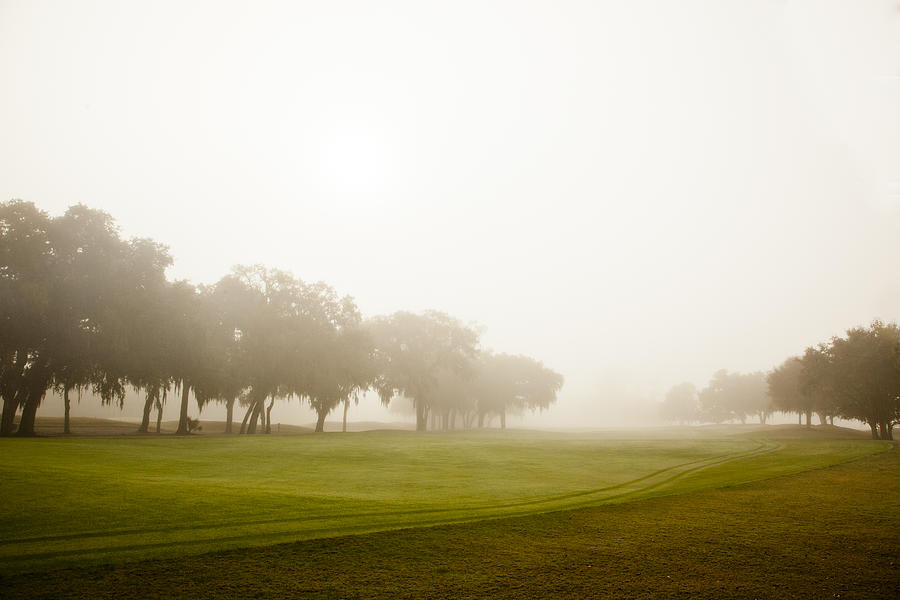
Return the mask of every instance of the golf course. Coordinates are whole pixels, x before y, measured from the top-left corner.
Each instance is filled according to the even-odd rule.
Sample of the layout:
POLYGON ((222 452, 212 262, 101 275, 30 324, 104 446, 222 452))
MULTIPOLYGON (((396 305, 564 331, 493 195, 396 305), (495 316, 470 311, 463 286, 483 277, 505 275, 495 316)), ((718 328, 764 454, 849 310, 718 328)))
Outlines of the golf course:
MULTIPOLYGON (((863 514, 886 520, 896 542, 898 460, 892 442, 866 439, 866 434, 834 427, 803 428, 792 426, 746 427, 733 426, 574 433, 496 431, 419 434, 402 431, 255 437, 232 436, 64 437, 0 440, 0 472, 4 510, 0 522, 0 576, 10 592, 23 583, 50 582, 74 567, 80 575, 90 568, 127 570, 180 559, 219 560, 225 549, 233 557, 284 547, 277 545, 300 541, 338 558, 351 539, 381 539, 378 535, 438 536, 429 551, 441 564, 446 558, 437 526, 448 526, 455 537, 473 527, 473 544, 488 532, 516 523, 525 539, 515 545, 518 551, 549 542, 537 527, 530 538, 527 530, 534 519, 637 510, 650 511, 641 518, 663 520, 672 503, 684 507, 719 489, 745 491, 837 468, 868 478, 866 459, 891 473, 882 480, 884 503, 860 508, 863 514)), ((826 506, 814 498, 814 489, 802 485, 790 502, 822 522, 857 490, 852 482, 826 506)), ((781 510, 785 501, 767 494, 754 509, 760 522, 781 510)), ((696 510, 693 523, 700 529, 717 511, 696 510)), ((624 540, 640 532, 624 523, 617 535, 624 540)), ((763 540, 769 535, 763 526, 757 533, 763 540)), ((896 544, 884 550, 898 557, 896 544)), ((897 585, 896 570, 889 581, 897 585)))

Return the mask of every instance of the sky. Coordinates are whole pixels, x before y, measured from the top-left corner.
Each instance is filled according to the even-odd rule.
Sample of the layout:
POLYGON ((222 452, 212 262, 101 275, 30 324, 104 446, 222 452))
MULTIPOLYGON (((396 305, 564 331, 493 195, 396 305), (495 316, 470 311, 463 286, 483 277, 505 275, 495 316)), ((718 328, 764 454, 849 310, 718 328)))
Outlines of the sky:
MULTIPOLYGON (((556 407, 524 424, 603 426, 646 420, 670 386, 686 380, 702 388, 717 369, 746 372, 771 369, 793 353, 875 319, 900 319, 900 236, 900 2, 877 0, 489 1, 169 2, 0 0, 0 200, 25 199, 56 216, 76 202, 111 212, 126 236, 150 237, 169 246, 176 261, 169 277, 213 284, 234 265, 259 263, 287 270, 305 281, 321 280, 354 297, 365 316, 435 308, 484 327, 483 347, 535 357, 567 378, 556 407)), ((353 410, 353 419, 393 419, 372 400, 353 410)), ((295 407, 283 409, 285 421, 310 419, 295 407)))

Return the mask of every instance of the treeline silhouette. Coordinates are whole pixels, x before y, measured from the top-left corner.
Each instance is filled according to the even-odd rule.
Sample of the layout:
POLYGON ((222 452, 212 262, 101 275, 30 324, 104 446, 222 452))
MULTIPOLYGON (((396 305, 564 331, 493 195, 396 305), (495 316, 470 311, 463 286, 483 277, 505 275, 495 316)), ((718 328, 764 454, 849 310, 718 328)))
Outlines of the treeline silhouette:
POLYGON ((420 315, 402 311, 365 320, 351 297, 339 295, 326 283, 305 283, 286 272, 261 266, 238 266, 212 286, 167 280, 165 272, 173 260, 165 246, 147 238, 123 240, 111 215, 82 205, 71 206, 61 217, 52 217, 29 202, 15 200, 0 204, 0 394, 3 402, 0 435, 33 435, 37 409, 50 389, 61 394, 64 405, 64 432, 70 433, 69 419, 72 396, 88 389, 105 404, 124 405, 128 387, 144 394, 140 431, 148 432, 152 411, 156 409, 158 433, 164 404, 171 393, 180 398, 178 434, 188 434, 198 423, 188 415, 191 391, 200 408, 212 401, 226 406, 226 433, 232 433, 235 407, 243 408, 240 433, 270 432, 274 401, 296 397, 317 412, 316 431, 322 431, 327 414, 343 404, 345 428, 347 407, 371 388, 385 405, 397 398, 410 399, 416 411, 417 431, 425 430, 429 417, 440 417, 441 428, 482 426, 487 416, 499 415, 502 428, 508 412, 549 408, 563 384, 563 377, 530 357, 493 353, 479 348, 479 331, 446 314, 430 310, 420 315))
POLYGON ((897 324, 875 320, 869 326, 848 329, 844 337, 835 336, 828 341, 806 349, 802 356, 792 356, 768 373, 741 374, 718 370, 707 387, 699 392, 689 381, 670 388, 661 407, 661 415, 668 420, 684 422, 722 422, 736 420, 744 422, 749 415, 757 415, 761 424, 774 412, 795 413, 811 427, 813 413, 818 415, 821 424, 832 423, 835 417, 863 422, 869 425, 873 439, 893 440, 893 426, 900 421, 900 329, 897 324))

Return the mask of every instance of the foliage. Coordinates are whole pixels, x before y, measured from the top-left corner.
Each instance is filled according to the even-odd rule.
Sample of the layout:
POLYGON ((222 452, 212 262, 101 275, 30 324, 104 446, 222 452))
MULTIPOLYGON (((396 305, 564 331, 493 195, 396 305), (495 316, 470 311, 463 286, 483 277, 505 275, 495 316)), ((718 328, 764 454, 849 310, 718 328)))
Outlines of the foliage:
POLYGON ((221 402, 227 407, 227 431, 231 432, 234 406, 246 407, 240 432, 270 431, 271 412, 276 399, 300 398, 318 413, 317 430, 322 432, 326 416, 337 406, 347 406, 373 387, 385 404, 397 395, 412 399, 417 413, 417 428, 424 431, 430 411, 443 416, 445 428, 458 415, 470 427, 475 415, 500 414, 504 424, 507 410, 544 409, 554 402, 563 378, 528 357, 478 353, 478 331, 437 310, 417 315, 402 311, 364 323, 354 300, 322 282, 308 284, 287 272, 258 265, 236 267, 213 286, 196 286, 186 281, 167 281, 165 271, 173 263, 166 247, 146 238, 123 240, 111 215, 78 204, 59 217, 53 218, 26 201, 0 203, 0 394, 3 404, 0 434, 13 434, 15 417, 21 411, 19 435, 33 435, 35 414, 46 392, 53 387, 64 396, 67 434, 71 392, 89 389, 105 403, 123 405, 127 385, 145 394, 140 433, 149 431, 150 412, 156 408, 158 432, 163 406, 170 392, 180 396, 178 434, 190 434, 189 397, 193 394, 200 410, 209 402, 221 402))
POLYGON ((869 425, 873 438, 892 439, 893 426, 900 421, 900 366, 897 359, 897 350, 900 345, 900 330, 896 324, 886 324, 876 319, 867 327, 858 327, 847 330, 846 337, 835 337, 827 344, 807 348, 803 356, 789 358, 768 376, 769 391, 777 410, 805 414, 808 426, 812 412, 818 413, 823 424, 828 416, 839 416, 864 422, 869 425))
POLYGON ((386 317, 378 317, 369 321, 368 328, 375 342, 375 356, 377 373, 373 386, 384 404, 388 404, 394 397, 401 396, 411 399, 416 410, 418 431, 424 431, 441 376, 447 372, 463 376, 469 371, 477 354, 478 334, 474 329, 465 326, 452 316, 436 311, 427 311, 421 315, 402 311, 386 317))
POLYGON ((507 412, 520 412, 526 409, 533 410, 545 410, 556 401, 556 395, 563 385, 563 377, 535 360, 525 356, 513 356, 505 354, 484 354, 479 363, 474 385, 474 393, 476 398, 480 425, 485 415, 493 413, 501 416, 501 427, 505 429, 505 420, 507 412))
POLYGON ((660 407, 660 415, 664 420, 671 421, 676 421, 681 424, 697 422, 700 417, 700 409, 698 397, 698 393, 694 384, 688 382, 684 382, 674 386, 668 391, 664 400, 660 407))
POLYGON ((743 424, 750 415, 757 416, 761 424, 766 422, 770 409, 765 373, 759 372, 745 374, 729 372, 723 369, 716 372, 706 388, 699 392, 699 401, 701 413, 706 420, 718 423, 739 419, 743 424))

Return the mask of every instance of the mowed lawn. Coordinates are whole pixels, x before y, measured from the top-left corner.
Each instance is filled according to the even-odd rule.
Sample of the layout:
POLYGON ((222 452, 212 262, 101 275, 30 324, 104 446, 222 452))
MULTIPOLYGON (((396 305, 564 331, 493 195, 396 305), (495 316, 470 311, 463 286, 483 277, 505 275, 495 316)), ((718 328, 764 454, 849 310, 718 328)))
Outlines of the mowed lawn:
POLYGON ((499 432, 435 434, 384 432, 295 436, 3 439, 0 446, 0 574, 162 558, 375 531, 531 514, 728 486, 833 465, 889 449, 892 444, 825 434, 794 437, 795 429, 772 429, 726 436, 719 430, 688 430, 686 435, 665 432, 648 435, 499 432))

